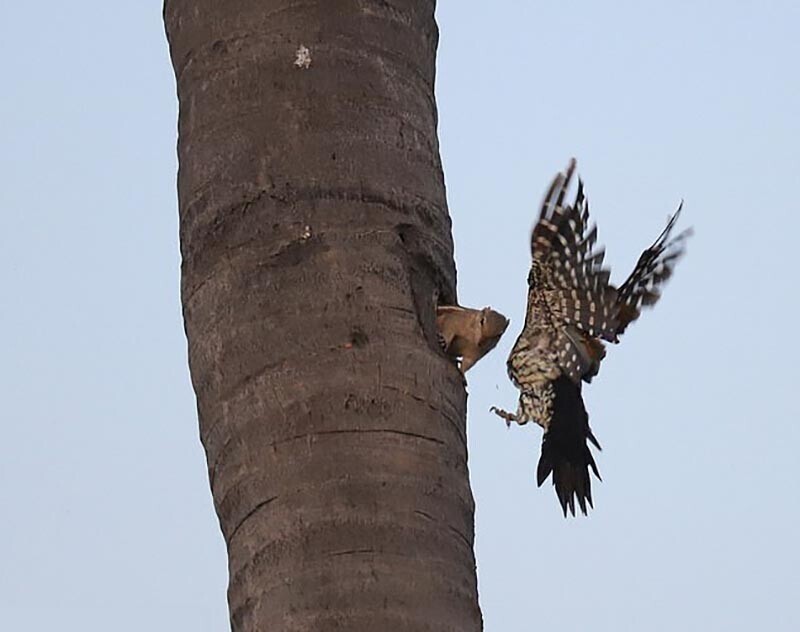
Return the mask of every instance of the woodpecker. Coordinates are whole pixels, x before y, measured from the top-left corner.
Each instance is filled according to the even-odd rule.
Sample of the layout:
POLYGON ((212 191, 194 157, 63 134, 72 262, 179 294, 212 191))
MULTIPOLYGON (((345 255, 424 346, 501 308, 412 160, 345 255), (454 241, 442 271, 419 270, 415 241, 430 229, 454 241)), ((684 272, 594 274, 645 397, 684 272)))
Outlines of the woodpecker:
POLYGON ((532 265, 528 277, 527 311, 523 328, 507 360, 508 375, 520 392, 517 412, 513 414, 495 407, 491 409, 510 425, 512 421, 522 425, 532 421, 541 426, 544 432, 540 458, 537 468, 537 483, 540 487, 551 473, 556 493, 565 517, 568 509, 575 516, 575 498, 584 516, 592 505, 590 471, 601 480, 589 443, 600 450, 600 445, 591 430, 582 395, 582 384, 596 376, 606 352, 604 342, 616 343, 629 324, 639 317, 641 308, 657 303, 662 284, 670 277, 677 261, 683 255, 690 228, 671 238, 683 203, 669 219, 666 227, 653 244, 642 253, 633 271, 618 288, 609 282, 610 271, 603 266, 604 249, 596 246, 597 228, 589 223, 589 205, 580 178, 573 205, 564 202, 575 168, 574 158, 564 172, 556 175, 545 197, 531 236, 532 265))

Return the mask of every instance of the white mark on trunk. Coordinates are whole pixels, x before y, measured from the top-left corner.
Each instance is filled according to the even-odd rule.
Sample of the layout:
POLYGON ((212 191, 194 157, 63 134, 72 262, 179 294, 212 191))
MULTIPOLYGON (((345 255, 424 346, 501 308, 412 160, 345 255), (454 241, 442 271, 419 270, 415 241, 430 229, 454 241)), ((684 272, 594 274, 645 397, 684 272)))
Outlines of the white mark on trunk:
POLYGON ((294 62, 294 65, 299 68, 308 69, 310 65, 312 60, 311 56, 310 51, 306 46, 300 45, 296 52, 296 58, 294 62))

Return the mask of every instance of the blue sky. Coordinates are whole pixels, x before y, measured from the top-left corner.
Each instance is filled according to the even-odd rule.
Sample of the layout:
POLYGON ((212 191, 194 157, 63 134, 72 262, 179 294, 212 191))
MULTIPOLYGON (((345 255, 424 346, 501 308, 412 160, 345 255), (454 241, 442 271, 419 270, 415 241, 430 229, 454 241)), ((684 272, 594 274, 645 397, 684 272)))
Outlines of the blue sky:
MULTIPOLYGON (((437 82, 441 146, 453 223, 462 304, 498 308, 513 320, 498 348, 470 372, 469 436, 481 602, 487 631, 563 630, 798 630, 800 495, 797 489, 800 406, 795 395, 799 346, 794 322, 800 303, 794 252, 798 229, 800 5, 789 2, 596 3, 450 0, 437 10, 441 35, 437 82), (684 198, 683 224, 696 232, 661 302, 628 331, 585 394, 594 430, 604 448, 591 518, 564 521, 551 488, 536 489, 534 477, 541 432, 533 427, 507 429, 488 407, 514 408, 517 394, 505 375, 504 360, 523 322, 528 232, 550 177, 575 155, 615 278, 624 276, 684 198)), ((6 3, 0 7, 0 69, 5 82, 0 107, 0 285, 3 289, 0 452, 0 630, 227 630, 225 554, 209 494, 188 373, 179 302, 175 148, 177 106, 158 2, 6 3)))

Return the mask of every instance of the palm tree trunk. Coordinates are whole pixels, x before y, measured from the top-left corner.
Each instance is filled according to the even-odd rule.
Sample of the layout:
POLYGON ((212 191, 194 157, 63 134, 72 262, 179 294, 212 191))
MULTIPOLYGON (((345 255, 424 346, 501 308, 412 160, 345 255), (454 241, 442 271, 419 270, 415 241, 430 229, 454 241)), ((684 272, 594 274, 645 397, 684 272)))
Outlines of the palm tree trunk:
POLYGON ((181 290, 191 372, 214 502, 229 554, 229 604, 234 631, 323 630, 481 630, 473 550, 473 500, 468 480, 465 423, 466 398, 459 373, 438 350, 434 319, 434 292, 449 304, 456 298, 453 251, 436 132, 437 118, 433 90, 437 35, 433 0, 165 0, 164 16, 180 101, 178 182, 182 263, 181 290))

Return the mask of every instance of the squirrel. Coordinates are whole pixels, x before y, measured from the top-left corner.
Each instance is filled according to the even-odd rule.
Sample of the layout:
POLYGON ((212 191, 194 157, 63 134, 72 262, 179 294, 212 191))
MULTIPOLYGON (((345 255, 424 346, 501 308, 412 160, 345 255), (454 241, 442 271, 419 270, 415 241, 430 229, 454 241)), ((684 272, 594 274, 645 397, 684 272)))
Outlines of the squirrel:
POLYGON ((440 343, 446 355, 454 359, 461 357, 460 370, 463 374, 496 346, 510 322, 505 316, 489 307, 475 309, 458 306, 436 305, 436 320, 440 343))

